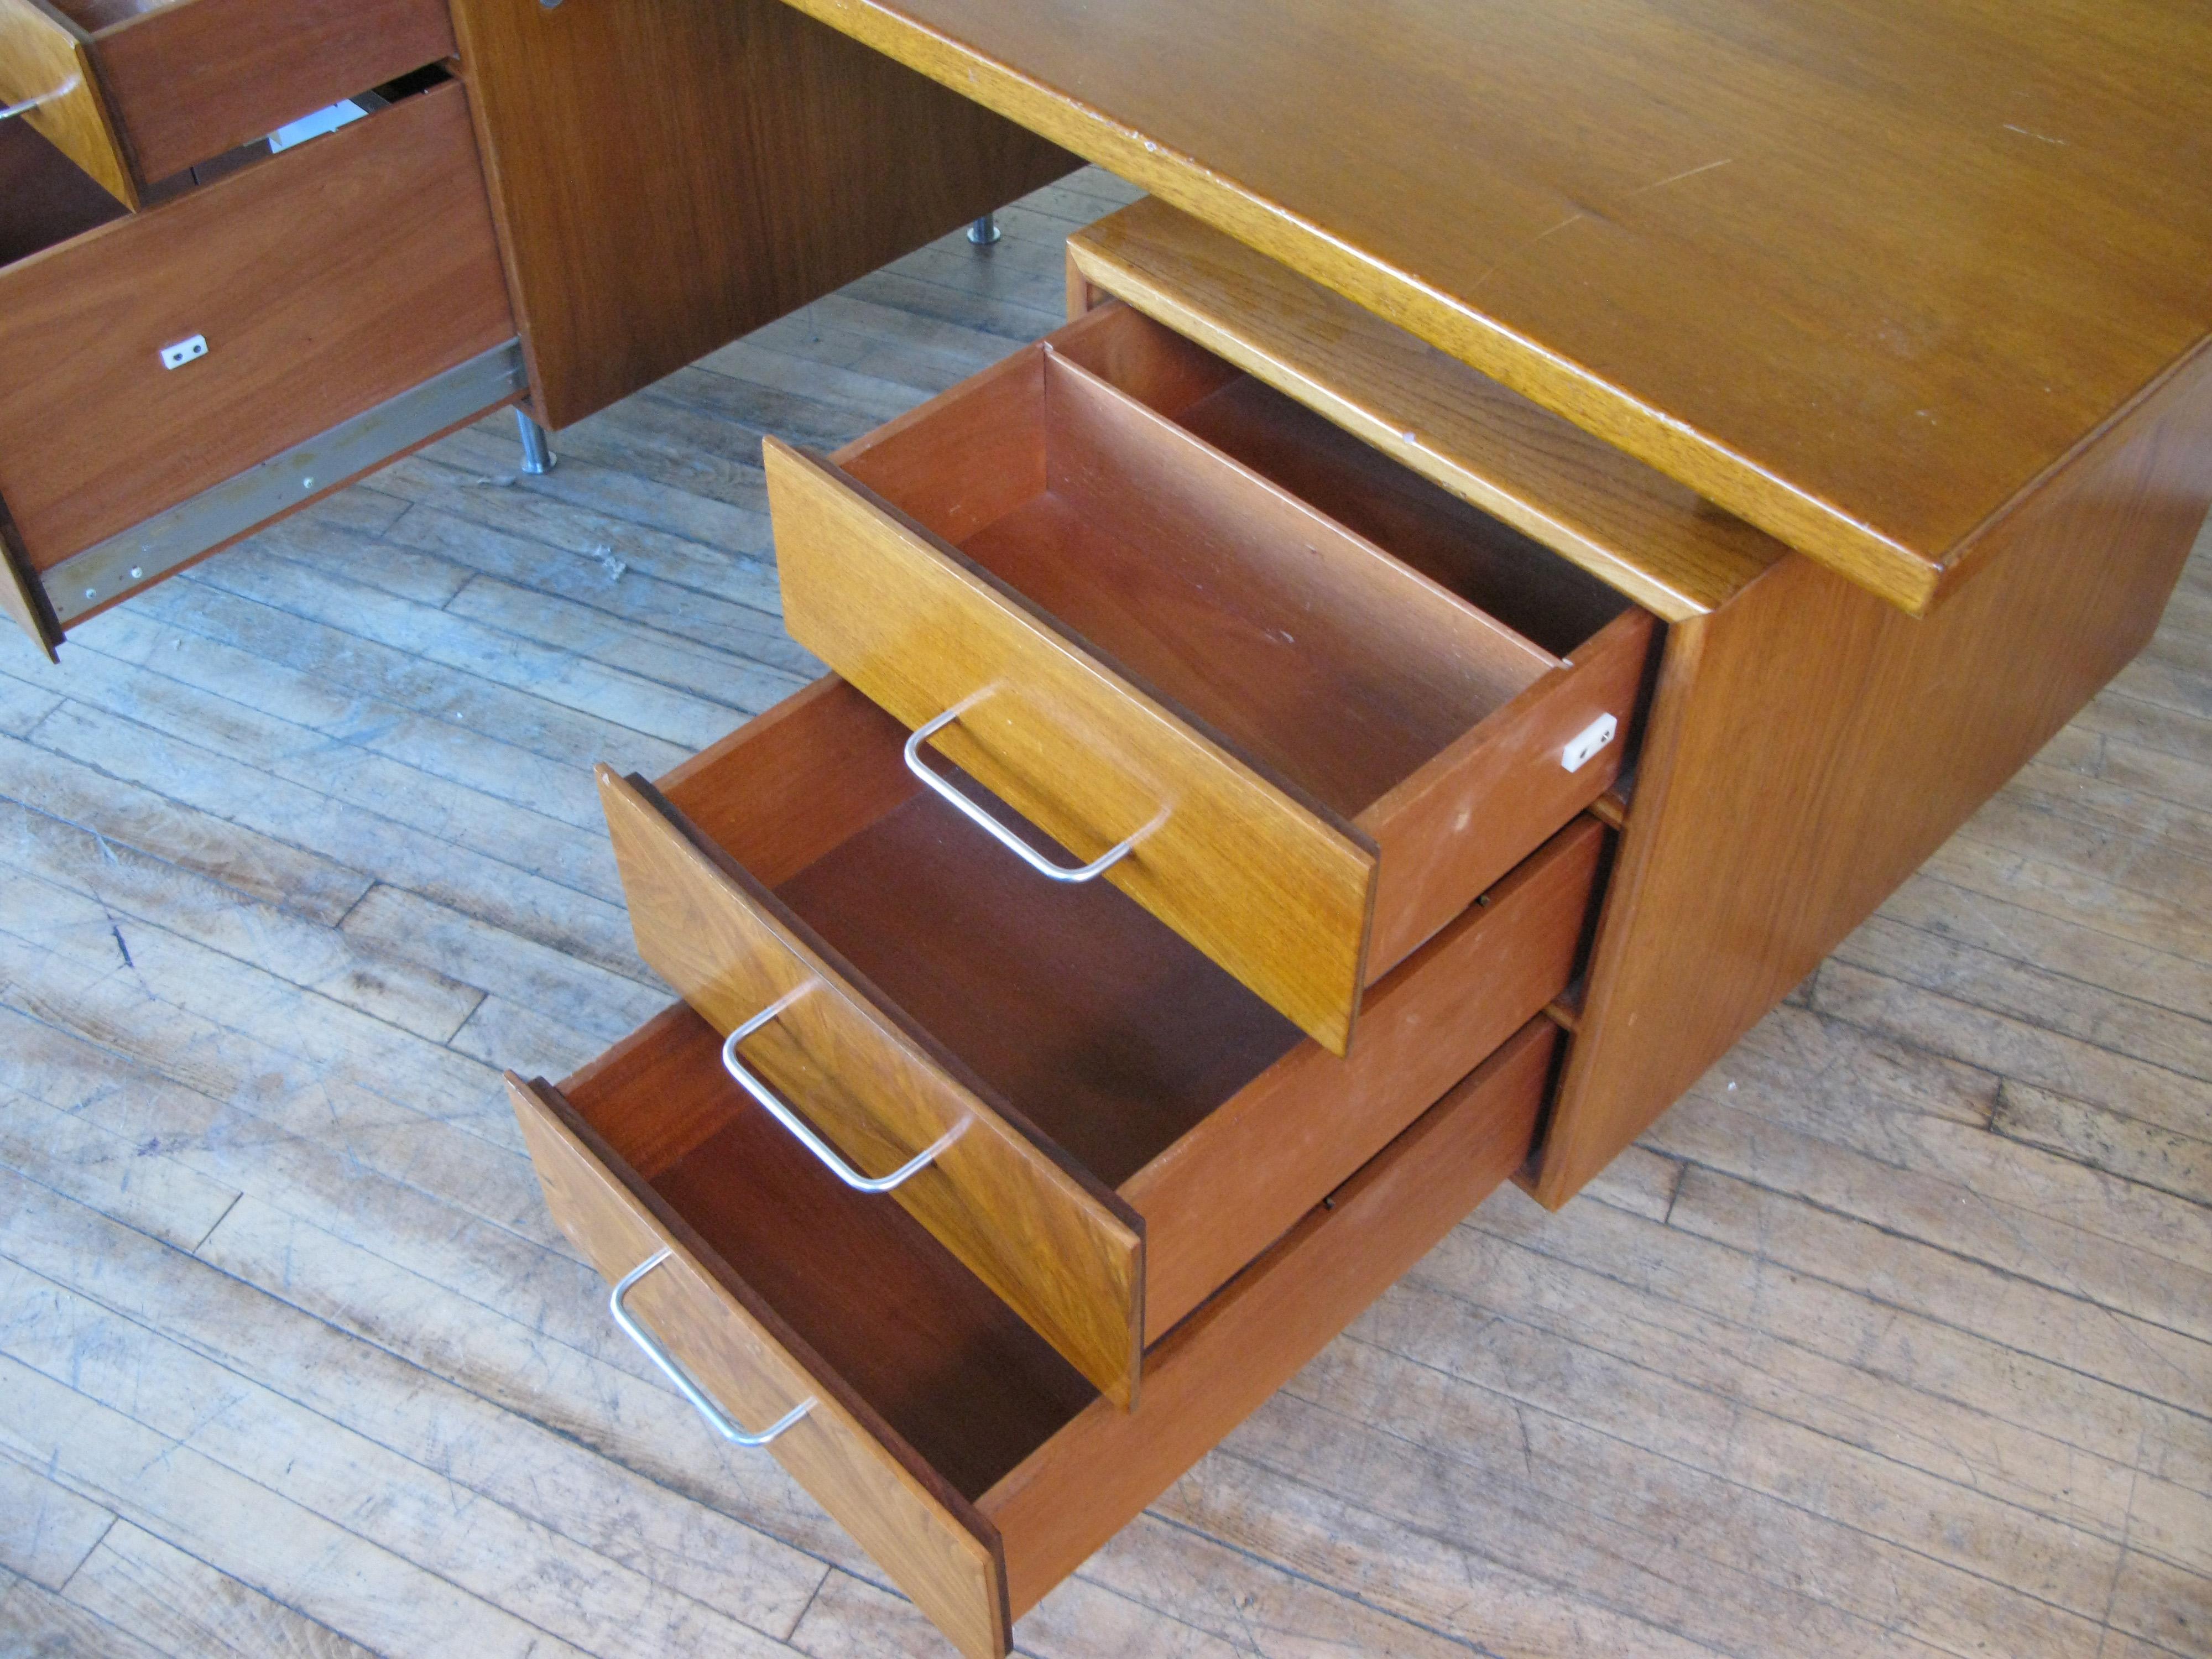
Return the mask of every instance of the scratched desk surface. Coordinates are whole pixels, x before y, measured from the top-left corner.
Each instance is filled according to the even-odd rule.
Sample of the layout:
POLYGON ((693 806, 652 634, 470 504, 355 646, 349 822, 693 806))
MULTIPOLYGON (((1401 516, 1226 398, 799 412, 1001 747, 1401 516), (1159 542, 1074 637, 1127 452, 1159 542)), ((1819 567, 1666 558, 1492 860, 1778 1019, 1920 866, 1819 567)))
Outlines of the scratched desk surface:
MULTIPOLYGON (((558 472, 519 479, 511 422, 489 421, 84 626, 52 671, 15 649, 0 663, 0 1653, 702 1659, 948 1651, 769 1460, 722 1451, 605 1319, 604 1289, 549 1224, 496 1080, 502 1063, 560 1076, 665 1001, 634 953, 586 767, 598 757, 656 774, 814 672, 781 633, 756 453, 763 429, 832 446, 996 358, 1056 320, 1061 237, 1130 192, 1090 173, 1012 210, 994 252, 944 242, 645 392, 567 436, 558 472)), ((1402 1659, 2204 1655, 2212 1644, 2212 559, 2200 552, 2151 651, 1588 1194, 1553 1218, 1503 1190, 1256 1416, 1016 1629, 1024 1652, 1064 1659, 1389 1654, 1402 1659)))
POLYGON ((793 3, 1133 179, 1570 416, 1908 608, 1919 609, 2003 506, 2212 333, 2212 8, 2165 0, 793 0, 793 3))

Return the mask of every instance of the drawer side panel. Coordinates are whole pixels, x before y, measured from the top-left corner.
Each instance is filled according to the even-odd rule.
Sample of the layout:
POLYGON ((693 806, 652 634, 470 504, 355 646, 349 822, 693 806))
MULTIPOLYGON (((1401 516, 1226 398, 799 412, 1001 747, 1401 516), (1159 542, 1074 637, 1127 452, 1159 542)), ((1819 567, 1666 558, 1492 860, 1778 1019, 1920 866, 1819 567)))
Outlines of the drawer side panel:
POLYGON ((1123 1187, 1123 1194, 1146 1218, 1148 1257, 1147 1342, 1158 1338, 1398 1133, 1568 986, 1585 925, 1605 830, 1585 817, 1569 826, 1368 994, 1363 1006, 1358 1047, 1340 1061, 1309 1042, 1237 1095, 1123 1187))
POLYGON ((1624 611, 1564 663, 1361 815, 1359 822, 1382 849, 1368 975, 1379 979, 1576 813, 1585 809, 1616 780, 1630 743, 1655 624, 1648 612, 1624 611), (1566 746, 1605 714, 1614 717, 1617 733, 1608 744, 1572 772, 1563 765, 1566 746))
POLYGON ((999 1528, 1005 1551, 1011 1608, 1018 1618, 1261 1404, 1520 1165, 1529 1145, 1559 1034, 1540 1017, 1522 1030, 1289 1234, 1150 1352, 1143 1402, 1131 1413, 1090 1408, 984 1496, 979 1507, 999 1528))
POLYGON ((137 207, 138 194, 126 156, 93 70, 88 46, 82 33, 43 0, 0 0, 0 106, 37 102, 22 118, 125 206, 137 207))

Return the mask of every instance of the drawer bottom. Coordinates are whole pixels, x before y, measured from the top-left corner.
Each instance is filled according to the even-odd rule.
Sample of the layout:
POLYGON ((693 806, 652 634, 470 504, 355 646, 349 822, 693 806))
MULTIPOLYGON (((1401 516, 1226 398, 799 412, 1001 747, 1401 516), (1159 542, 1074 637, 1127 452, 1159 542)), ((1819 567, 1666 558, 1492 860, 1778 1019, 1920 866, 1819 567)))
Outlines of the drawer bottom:
POLYGON ((752 1433, 790 1419, 769 1449, 966 1654, 1004 1654, 1012 1620, 1032 1606, 1269 1396, 1521 1163, 1528 1150, 1558 1037, 1549 1021, 1534 1019, 1224 1287, 1146 1351, 1139 1404, 1129 1411, 1099 1395, 903 1212, 842 1188, 739 1093, 721 1071, 715 1030, 679 1005, 556 1090, 511 1079, 517 1111, 556 1221, 610 1280, 635 1280, 628 1310, 694 1385, 752 1433))

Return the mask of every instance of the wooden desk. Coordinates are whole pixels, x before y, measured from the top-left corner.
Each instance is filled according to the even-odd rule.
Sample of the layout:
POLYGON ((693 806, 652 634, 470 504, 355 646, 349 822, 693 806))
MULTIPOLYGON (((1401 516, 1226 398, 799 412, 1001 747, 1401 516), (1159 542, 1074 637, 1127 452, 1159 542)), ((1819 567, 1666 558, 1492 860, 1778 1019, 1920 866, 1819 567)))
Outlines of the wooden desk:
POLYGON ((2203 168, 2211 22, 2107 8, 2093 38, 2056 9, 1582 8, 1129 3, 792 0, 809 14, 1158 192, 1070 239, 1069 326, 827 457, 766 446, 787 627, 836 672, 660 779, 600 777, 640 951, 685 998, 562 1085, 509 1081, 556 1220, 641 1312, 723 1436, 775 1452, 967 1654, 1003 1655, 1018 1618, 1308 1358, 1510 1170, 1556 1207, 1613 1159, 2068 720, 2148 639, 2212 498, 2212 170, 2203 168), (995 817, 921 758, 925 742, 1001 804, 995 817))
MULTIPOLYGON (((1563 1203, 1799 980, 2139 649, 2155 625, 2212 489, 2212 18, 2141 3, 2105 8, 2094 31, 2061 6, 1764 4, 1398 6, 1389 18, 1347 0, 1000 5, 989 0, 792 0, 804 10, 1148 188, 1268 259, 1226 277, 1221 303, 1259 314, 1287 304, 1277 270, 1303 274, 1773 535, 1693 577, 1660 544, 1588 567, 1671 622, 1630 812, 1564 1081, 1541 1151, 1539 1195, 1563 1203)), ((1113 290, 1143 303, 1133 270, 1113 290)))

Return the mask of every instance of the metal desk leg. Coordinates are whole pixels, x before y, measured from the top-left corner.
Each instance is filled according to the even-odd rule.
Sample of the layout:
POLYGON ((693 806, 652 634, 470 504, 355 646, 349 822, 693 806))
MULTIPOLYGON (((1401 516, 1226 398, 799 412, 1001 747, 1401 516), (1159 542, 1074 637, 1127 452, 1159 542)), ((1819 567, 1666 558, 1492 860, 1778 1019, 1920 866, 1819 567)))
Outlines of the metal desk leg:
POLYGON ((521 471, 527 475, 542 475, 553 470, 557 464, 557 458, 550 449, 547 433, 523 408, 515 409, 522 453, 521 471))

